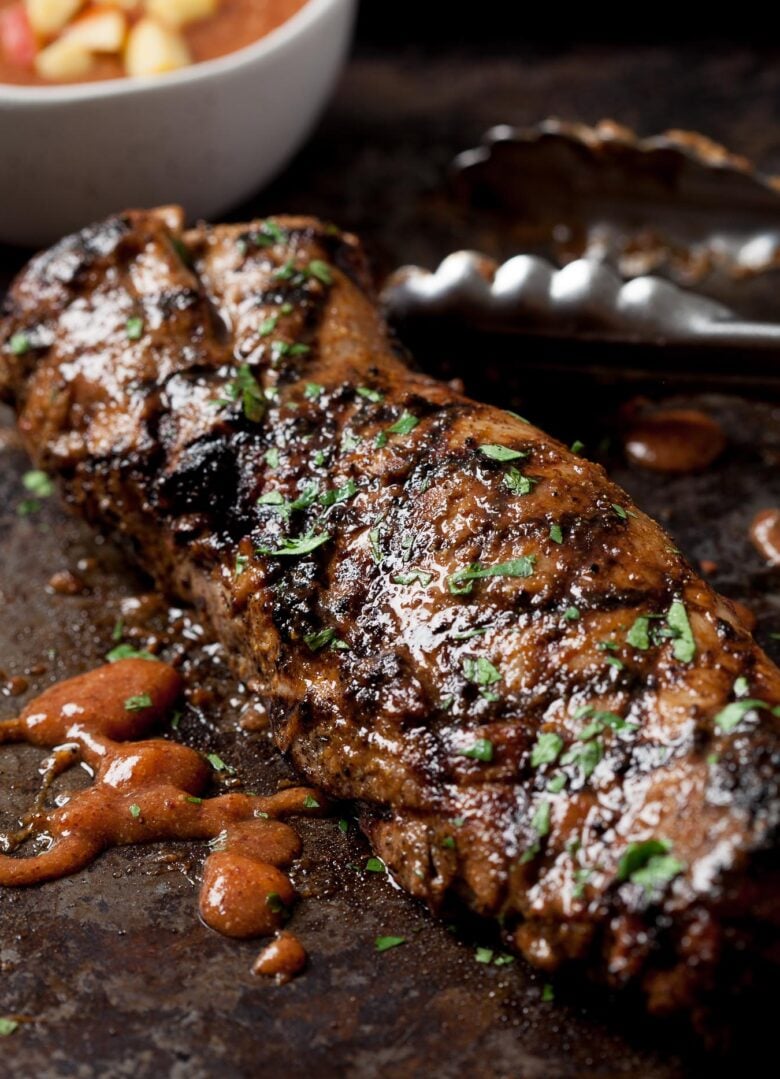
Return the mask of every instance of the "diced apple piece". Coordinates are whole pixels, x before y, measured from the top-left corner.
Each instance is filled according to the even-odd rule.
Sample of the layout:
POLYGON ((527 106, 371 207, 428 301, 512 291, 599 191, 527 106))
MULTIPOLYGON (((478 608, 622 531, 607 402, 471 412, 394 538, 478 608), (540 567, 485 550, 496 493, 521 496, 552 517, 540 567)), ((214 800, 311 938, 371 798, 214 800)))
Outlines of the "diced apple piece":
POLYGON ((76 79, 85 75, 91 70, 93 58, 90 52, 77 43, 70 41, 66 36, 56 40, 38 53, 35 59, 35 69, 38 75, 48 80, 55 81, 64 81, 76 79))
POLYGON ((70 21, 83 5, 84 0, 24 0, 30 24, 34 32, 44 38, 55 36, 70 21))
POLYGON ((69 25, 62 36, 90 52, 105 53, 113 53, 121 51, 127 32, 127 21, 125 15, 117 9, 105 7, 91 10, 69 25))
POLYGON ((147 11, 151 16, 168 25, 177 28, 214 14, 218 10, 219 0, 144 0, 144 5, 147 11))
POLYGON ((20 2, 0 11, 0 52, 5 55, 10 62, 22 67, 32 67, 37 50, 37 44, 24 4, 20 2))
POLYGON ((131 76, 146 76, 166 73, 187 66, 192 62, 185 42, 181 35, 150 18, 143 18, 131 29, 125 50, 125 63, 127 74, 131 76))

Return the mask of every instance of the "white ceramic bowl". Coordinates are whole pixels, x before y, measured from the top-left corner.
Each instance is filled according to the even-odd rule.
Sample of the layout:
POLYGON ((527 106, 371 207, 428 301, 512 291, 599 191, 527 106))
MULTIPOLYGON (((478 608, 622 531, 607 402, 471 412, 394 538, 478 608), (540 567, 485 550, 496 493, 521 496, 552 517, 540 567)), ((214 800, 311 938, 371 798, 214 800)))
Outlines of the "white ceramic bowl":
POLYGON ((310 0, 299 12, 272 33, 235 53, 163 76, 44 87, 0 86, 0 241, 39 246, 117 210, 175 202, 183 205, 189 218, 213 218, 252 193, 282 167, 305 138, 326 101, 347 52, 356 0, 310 0))

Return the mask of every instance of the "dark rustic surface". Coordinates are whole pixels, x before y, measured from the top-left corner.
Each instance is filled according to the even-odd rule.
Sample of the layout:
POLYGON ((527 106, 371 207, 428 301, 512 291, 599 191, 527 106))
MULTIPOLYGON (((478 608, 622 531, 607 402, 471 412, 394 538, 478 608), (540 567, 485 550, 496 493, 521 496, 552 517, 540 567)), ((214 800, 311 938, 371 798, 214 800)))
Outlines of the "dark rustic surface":
MULTIPOLYGON (((197 922, 195 880, 202 851, 186 848, 177 862, 165 862, 170 846, 111 852, 84 874, 39 889, 0 893, 0 1013, 29 1020, 0 1045, 0 1074, 48 1076, 255 1076, 277 1069, 328 1076, 637 1076, 667 1079, 733 1070, 723 1057, 705 1057, 686 1035, 645 1022, 627 1005, 561 985, 553 1005, 540 1002, 541 980, 521 964, 494 969, 475 963, 473 935, 456 936, 376 875, 359 871, 367 852, 355 832, 344 838, 333 820, 307 823, 305 856, 294 876, 304 896, 292 924, 312 954, 308 974, 282 990, 247 974, 257 945, 222 940, 197 922), (409 944, 380 956, 373 952, 374 937, 386 933, 408 936, 409 944)), ((447 209, 444 180, 449 159, 497 121, 532 122, 550 113, 592 122, 607 114, 646 133, 672 125, 696 127, 780 171, 780 67, 777 54, 738 48, 695 51, 656 46, 585 46, 569 49, 446 46, 381 49, 376 29, 355 58, 313 142, 249 211, 284 210, 320 213, 364 234, 380 270, 411 260, 430 265, 462 238, 447 209)), ((731 440, 723 460, 702 476, 668 479, 627 469, 613 436, 617 408, 629 393, 669 394, 672 388, 653 382, 626 387, 612 380, 525 374, 523 345, 503 360, 512 376, 477 381, 477 370, 453 348, 452 365, 475 391, 506 399, 510 390, 520 411, 569 440, 582 437, 647 511, 661 519, 690 558, 713 560, 715 587, 749 603, 759 618, 758 637, 778 658, 778 581, 747 543, 746 528, 755 510, 780 503, 780 411, 759 394, 702 397, 698 403, 721 418, 731 440)), ((23 456, 8 439, 0 444, 0 666, 7 675, 21 675, 40 662, 29 692, 98 662, 108 648, 122 598, 146 589, 110 544, 99 544, 50 500, 37 514, 19 518, 23 456), (82 571, 88 591, 72 597, 47 594, 49 575, 95 556, 97 565, 82 571)), ((263 735, 242 733, 235 723, 243 701, 215 655, 193 640, 186 651, 214 698, 186 711, 179 735, 230 760, 249 789, 270 791, 287 773, 263 735)), ((0 753, 0 823, 11 824, 33 787, 38 753, 14 746, 0 753)), ((437 341, 421 341, 421 361, 438 365, 437 341)), ((2 272, 15 270, 22 255, 0 250, 2 272)), ((0 697, 0 716, 12 715, 20 699, 0 697)), ((165 637, 166 611, 153 620, 165 637)), ((740 1066, 751 1067, 743 1044, 740 1066)))

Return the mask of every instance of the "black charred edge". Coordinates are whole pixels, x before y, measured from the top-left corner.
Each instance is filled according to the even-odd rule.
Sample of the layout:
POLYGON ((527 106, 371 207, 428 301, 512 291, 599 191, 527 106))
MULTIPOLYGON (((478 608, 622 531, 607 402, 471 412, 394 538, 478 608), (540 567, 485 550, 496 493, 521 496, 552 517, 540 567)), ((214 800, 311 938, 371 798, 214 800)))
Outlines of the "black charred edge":
POLYGON ((136 232, 138 226, 129 215, 115 215, 102 222, 92 224, 64 238, 50 248, 36 256, 21 274, 29 281, 37 277, 47 285, 74 286, 85 272, 93 268, 96 264, 114 254, 119 246, 136 232))

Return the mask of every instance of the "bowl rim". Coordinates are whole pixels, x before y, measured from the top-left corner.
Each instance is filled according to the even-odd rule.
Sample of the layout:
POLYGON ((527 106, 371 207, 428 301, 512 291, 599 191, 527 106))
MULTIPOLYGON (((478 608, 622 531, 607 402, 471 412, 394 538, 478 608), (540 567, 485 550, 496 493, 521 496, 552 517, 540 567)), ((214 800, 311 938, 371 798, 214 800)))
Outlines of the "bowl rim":
POLYGON ((151 76, 123 76, 104 80, 45 85, 26 85, 0 82, 0 104, 12 104, 46 106, 66 104, 83 100, 97 100, 163 91, 210 79, 251 65, 262 60, 302 34, 330 11, 342 6, 349 7, 354 5, 354 0, 307 0, 301 8, 276 28, 257 40, 232 52, 163 75, 151 76))

